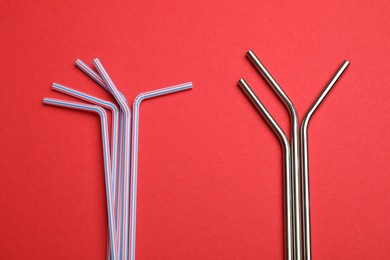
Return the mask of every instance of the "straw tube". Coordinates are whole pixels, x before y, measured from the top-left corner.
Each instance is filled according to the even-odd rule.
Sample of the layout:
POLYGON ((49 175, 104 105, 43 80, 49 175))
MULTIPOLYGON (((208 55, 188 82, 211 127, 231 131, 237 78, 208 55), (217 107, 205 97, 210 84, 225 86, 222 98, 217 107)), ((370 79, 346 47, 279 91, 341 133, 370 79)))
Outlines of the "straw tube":
POLYGON ((286 107, 288 109, 291 121, 291 152, 292 158, 291 162, 292 172, 292 190, 293 206, 294 246, 294 254, 296 260, 302 260, 301 227, 301 209, 300 190, 299 153, 299 126, 298 115, 295 108, 293 104, 283 90, 268 71, 265 67, 251 50, 247 52, 247 56, 257 70, 266 81, 272 88, 282 101, 286 107))
POLYGON ((118 259, 115 248, 116 248, 116 241, 114 227, 114 212, 112 202, 111 179, 110 177, 111 171, 110 150, 109 145, 108 123, 106 111, 102 107, 95 105, 91 105, 75 102, 67 101, 51 98, 44 98, 43 102, 46 104, 51 105, 74 109, 92 112, 99 114, 101 121, 101 126, 103 147, 104 167, 105 173, 106 193, 107 205, 109 228, 110 243, 111 247, 110 250, 112 253, 112 259, 114 260, 118 259))
MULTIPOLYGON (((118 160, 117 164, 115 185, 118 186, 115 193, 115 199, 116 203, 115 208, 115 216, 122 216, 122 196, 121 196, 123 189, 119 184, 124 182, 122 181, 123 175, 123 144, 122 142, 123 138, 123 134, 122 130, 123 130, 124 119, 122 111, 119 111, 119 121, 118 125, 119 129, 119 142, 117 154, 117 160, 118 160)), ((75 66, 77 67, 92 79, 98 84, 111 94, 112 94, 110 90, 107 86, 103 79, 102 79, 98 73, 97 73, 84 62, 80 59, 75 60, 75 66)), ((116 230, 121 229, 121 221, 118 219, 116 219, 116 230)), ((118 244, 120 244, 121 238, 118 232, 118 244)), ((121 93, 120 93, 124 99, 126 97, 121 93)))
POLYGON ((75 61, 75 65, 92 79, 107 91, 111 93, 111 91, 107 86, 103 79, 92 69, 84 62, 80 59, 78 59, 75 61))
MULTIPOLYGON (((112 122, 111 145, 111 175, 112 193, 116 195, 116 182, 115 184, 116 178, 117 167, 118 137, 118 128, 119 118, 118 109, 116 105, 111 102, 104 100, 98 98, 62 85, 57 83, 52 83, 52 89, 57 91, 68 95, 91 103, 97 105, 104 107, 110 110, 112 114, 112 122)), ((112 202, 115 210, 116 204, 115 196, 113 196, 113 200, 112 202)))
MULTIPOLYGON (((124 119, 122 111, 119 111, 119 142, 117 154, 117 158, 118 162, 117 161, 116 177, 115 184, 117 187, 115 194, 115 214, 116 218, 115 221, 116 227, 115 225, 116 230, 122 230, 122 224, 123 220, 118 217, 123 217, 122 210, 122 197, 121 195, 123 190, 121 185, 118 185, 123 183, 123 151, 123 146, 122 142, 123 138, 123 129, 122 125, 124 124, 124 119)), ((110 90, 107 86, 103 79, 102 79, 98 73, 97 73, 84 62, 80 59, 75 60, 75 66, 77 67, 92 79, 98 84, 111 94, 112 94, 110 90)), ((118 240, 118 245, 121 245, 121 232, 117 232, 118 240)), ((108 253, 107 258, 108 260, 110 259, 110 255, 108 253)))
POLYGON ((165 88, 139 94, 133 102, 132 134, 131 143, 132 150, 131 153, 131 186, 130 193, 131 191, 130 200, 130 259, 133 260, 135 259, 136 229, 136 220, 137 186, 138 160, 138 155, 139 115, 140 105, 143 100, 148 99, 181 91, 191 89, 193 84, 190 82, 165 88))
POLYGON ((121 221, 122 223, 120 231, 121 241, 120 247, 119 254, 120 259, 128 259, 129 254, 128 250, 129 250, 129 201, 130 164, 130 155, 131 115, 130 109, 127 104, 126 100, 116 87, 111 78, 98 58, 97 58, 93 60, 93 62, 97 69, 101 77, 104 81, 106 85, 110 92, 119 104, 124 120, 122 125, 123 129, 123 179, 122 208, 121 221))
POLYGON ((303 251, 305 260, 311 260, 311 245, 310 222, 310 200, 309 177, 308 154, 308 128, 310 120, 312 116, 317 109, 340 77, 349 65, 349 61, 344 61, 340 67, 314 103, 308 111, 302 122, 300 131, 301 139, 301 153, 302 175, 302 203, 303 213, 302 211, 303 219, 303 251))
POLYGON ((284 158, 283 170, 284 172, 284 218, 285 240, 285 260, 293 260, 293 243, 292 210, 292 204, 291 181, 291 153, 290 148, 289 141, 285 134, 278 124, 246 82, 242 78, 238 83, 238 84, 264 119, 268 124, 274 132, 279 139, 283 150, 284 158))

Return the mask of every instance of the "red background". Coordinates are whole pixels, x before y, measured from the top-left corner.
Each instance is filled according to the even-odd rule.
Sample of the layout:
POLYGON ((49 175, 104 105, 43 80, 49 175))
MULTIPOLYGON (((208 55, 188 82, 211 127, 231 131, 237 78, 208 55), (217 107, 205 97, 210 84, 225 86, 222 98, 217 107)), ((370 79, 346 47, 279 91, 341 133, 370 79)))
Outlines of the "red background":
POLYGON ((314 259, 386 259, 390 257, 389 141, 390 1, 308 1, 294 2, 249 0, 233 1, 58 1, 5 1, 1 3, 0 89, 2 118, 0 128, 0 259, 104 259, 106 247, 106 221, 104 181, 99 120, 96 115, 42 105, 43 97, 70 98, 50 90, 53 81, 105 98, 111 98, 72 64, 78 57, 90 63, 93 58, 99 57, 129 102, 140 92, 190 81, 194 83, 193 90, 148 101, 142 104, 140 126, 140 151, 137 241, 136 259, 283 259, 282 167, 280 146, 277 139, 237 86, 237 81, 243 76, 287 132, 288 126, 287 111, 245 58, 247 49, 253 49, 293 101, 302 116, 344 59, 349 59, 351 65, 315 115, 309 131, 312 225, 312 250, 314 259))

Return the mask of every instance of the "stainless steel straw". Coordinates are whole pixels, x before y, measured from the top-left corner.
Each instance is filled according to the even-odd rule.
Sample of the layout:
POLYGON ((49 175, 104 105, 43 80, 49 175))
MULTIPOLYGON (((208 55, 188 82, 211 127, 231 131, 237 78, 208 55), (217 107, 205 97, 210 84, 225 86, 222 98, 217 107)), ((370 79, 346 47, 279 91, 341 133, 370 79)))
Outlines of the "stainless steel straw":
POLYGON ((285 227, 284 225, 285 233, 285 259, 289 260, 293 260, 293 241, 292 212, 291 171, 291 153, 290 148, 289 141, 285 134, 278 124, 264 106, 243 78, 238 83, 239 85, 253 104, 258 111, 266 121, 280 140, 284 155, 284 164, 283 168, 284 172, 284 217, 285 227))
POLYGON ((294 229, 293 231, 294 255, 296 260, 302 260, 301 228, 301 209, 300 190, 299 151, 299 126, 298 115, 294 106, 290 99, 268 71, 265 67, 251 50, 247 52, 247 56, 258 71, 261 75, 267 82, 272 88, 283 102, 289 112, 291 123, 291 154, 292 158, 291 162, 292 174, 292 183, 293 213, 293 225, 294 229))
POLYGON ((301 143, 301 152, 302 174, 302 187, 303 229, 303 242, 304 260, 311 260, 311 249, 310 226, 310 206, 309 185, 308 152, 308 126, 311 118, 314 113, 321 103, 325 98, 342 74, 346 69, 350 63, 348 61, 344 61, 336 73, 331 80, 324 89, 320 95, 308 111, 302 122, 300 131, 301 143))

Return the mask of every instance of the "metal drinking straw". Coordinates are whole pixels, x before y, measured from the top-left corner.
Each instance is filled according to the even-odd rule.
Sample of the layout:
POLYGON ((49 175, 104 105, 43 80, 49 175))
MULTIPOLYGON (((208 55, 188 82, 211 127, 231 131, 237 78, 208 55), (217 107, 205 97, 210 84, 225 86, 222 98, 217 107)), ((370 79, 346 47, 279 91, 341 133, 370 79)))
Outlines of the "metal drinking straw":
POLYGON ((310 222, 310 207, 309 184, 309 179, 308 156, 308 128, 310 120, 312 116, 317 109, 340 77, 349 65, 349 61, 344 61, 338 70, 327 85, 308 111, 301 124, 300 134, 301 140, 301 153, 302 175, 302 188, 303 228, 303 251, 305 260, 311 260, 311 245, 310 222))
POLYGON ((292 174, 292 189, 291 189, 293 201, 293 231, 294 255, 296 260, 302 260, 302 254, 301 250, 302 246, 301 241, 301 209, 300 190, 299 151, 299 124, 298 115, 294 106, 290 99, 272 76, 265 67, 256 56, 253 51, 247 51, 247 56, 260 74, 272 88, 282 101, 288 110, 289 112, 291 123, 291 154, 292 158, 291 162, 292 174))
POLYGON ((284 213, 285 245, 285 260, 293 260, 293 237, 292 214, 292 207, 291 176, 291 152, 290 148, 289 141, 285 134, 278 124, 264 106, 243 78, 238 83, 239 85, 255 107, 265 120, 272 129, 279 139, 282 147, 283 148, 284 160, 283 168, 284 172, 284 213))

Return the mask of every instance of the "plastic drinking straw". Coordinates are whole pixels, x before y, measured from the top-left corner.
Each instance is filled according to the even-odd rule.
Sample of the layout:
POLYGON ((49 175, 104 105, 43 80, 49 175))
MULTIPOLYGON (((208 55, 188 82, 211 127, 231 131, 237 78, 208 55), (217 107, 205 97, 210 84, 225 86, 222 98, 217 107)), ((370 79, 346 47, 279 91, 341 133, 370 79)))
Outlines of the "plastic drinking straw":
MULTIPOLYGON (((116 185, 117 187, 115 195, 116 206, 115 209, 115 214, 117 217, 116 221, 115 221, 118 239, 118 247, 123 243, 121 241, 123 237, 123 227, 122 229, 123 221, 123 217, 122 208, 123 204, 121 195, 123 191, 122 185, 118 185, 123 183, 123 171, 124 167, 123 163, 124 163, 123 155, 124 151, 123 140, 123 130, 124 119, 123 112, 119 110, 119 138, 118 153, 117 174, 116 185)), ((111 90, 107 86, 103 79, 101 78, 99 74, 92 69, 85 63, 80 59, 76 59, 75 65, 97 83, 110 93, 112 94, 111 90)), ((118 91, 125 101, 126 100, 123 94, 118 91)), ((109 254, 108 257, 109 260, 109 254)))
POLYGON ((120 259, 128 259, 129 241, 129 200, 130 162, 130 138, 131 130, 130 126, 131 122, 131 113, 129 108, 123 95, 120 93, 98 58, 94 58, 93 62, 95 66, 98 70, 100 75, 106 84, 112 94, 118 103, 120 107, 123 114, 124 119, 123 126, 123 139, 122 141, 124 146, 123 153, 123 161, 124 165, 123 172, 123 179, 122 212, 122 216, 123 222, 120 229, 121 233, 121 243, 120 247, 119 254, 120 259))
POLYGON ((103 144, 104 165, 105 173, 106 193, 107 205, 109 228, 110 239, 111 245, 112 259, 116 260, 117 256, 115 248, 116 248, 116 242, 114 226, 114 213, 112 205, 111 176, 110 177, 111 171, 110 150, 109 145, 108 124, 106 111, 102 107, 95 105, 91 105, 75 102, 67 101, 51 98, 44 98, 43 103, 51 105, 92 112, 99 114, 101 121, 102 140, 103 144))
POLYGON ((106 90, 111 93, 111 91, 107 86, 102 78, 92 69, 85 63, 80 59, 78 59, 75 61, 75 65, 85 73, 97 83, 106 90))
POLYGON ((280 141, 283 150, 284 158, 283 171, 284 169, 284 213, 285 245, 285 259, 290 260, 294 259, 293 254, 293 238, 292 215, 292 204, 291 181, 291 152, 290 148, 289 141, 285 134, 278 124, 246 82, 242 78, 238 83, 238 84, 252 103, 268 124, 274 132, 280 141))
POLYGON ((340 77, 349 65, 349 61, 344 61, 340 67, 314 103, 308 111, 302 122, 300 131, 301 137, 301 146, 302 180, 302 188, 303 228, 303 242, 304 260, 311 260, 311 246, 310 223, 310 199, 309 178, 308 155, 308 128, 310 120, 312 116, 317 109, 340 77))
MULTIPOLYGON (((75 63, 75 65, 90 77, 101 86, 109 92, 111 93, 111 92, 110 88, 106 85, 105 81, 92 69, 84 62, 80 59, 77 59, 75 63)), ((127 104, 127 101, 124 95, 118 90, 118 91, 122 97, 126 102, 127 104)))
MULTIPOLYGON (((118 123, 119 119, 118 110, 117 106, 111 102, 97 98, 88 94, 75 90, 57 83, 52 83, 52 89, 57 91, 80 99, 91 103, 97 105, 104 107, 108 109, 112 112, 112 123, 111 146, 111 184, 112 194, 115 194, 116 188, 115 182, 116 180, 117 165, 118 137, 118 123)), ((116 203, 114 195, 112 201, 114 209, 116 203)))
MULTIPOLYGON (((113 199, 112 203, 114 210, 114 219, 116 236, 118 236, 117 217, 117 204, 116 191, 117 169, 118 135, 118 121, 119 117, 118 113, 118 109, 115 104, 111 102, 103 100, 70 88, 64 86, 57 83, 52 83, 52 89, 68 95, 72 96, 103 107, 110 109, 112 113, 111 153, 111 180, 113 199)), ((108 246, 107 255, 107 259, 111 259, 110 246, 109 236, 108 234, 107 248, 108 246)))
POLYGON ((300 176, 299 165, 300 161, 299 156, 299 124, 298 115, 294 106, 290 99, 268 71, 265 67, 251 50, 247 52, 247 56, 251 62, 257 70, 283 102, 287 109, 288 109, 291 121, 291 152, 292 158, 291 162, 292 172, 292 176, 293 220, 294 233, 293 238, 295 258, 297 260, 301 260, 302 256, 301 225, 301 211, 300 188, 300 176))
POLYGON ((132 134, 131 143, 132 150, 131 155, 131 186, 130 193, 131 191, 130 200, 130 259, 133 260, 135 259, 136 229, 136 214, 137 192, 137 184, 138 162, 138 139, 139 131, 138 133, 139 123, 139 115, 140 105, 143 100, 148 99, 181 91, 193 88, 192 87, 192 82, 181 84, 148 92, 141 93, 134 99, 133 104, 132 134))

